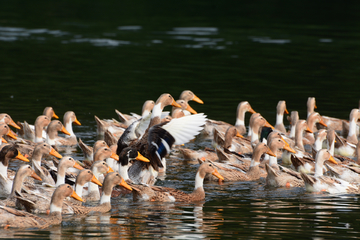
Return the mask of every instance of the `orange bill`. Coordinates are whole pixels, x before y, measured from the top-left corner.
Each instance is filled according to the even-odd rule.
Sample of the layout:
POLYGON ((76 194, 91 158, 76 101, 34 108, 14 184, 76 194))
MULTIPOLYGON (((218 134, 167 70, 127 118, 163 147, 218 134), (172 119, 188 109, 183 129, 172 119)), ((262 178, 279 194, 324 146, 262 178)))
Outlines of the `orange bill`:
POLYGON ((288 110, 285 108, 284 113, 285 114, 289 114, 288 110))
POLYGON ((284 148, 282 149, 289 151, 287 152, 296 153, 296 151, 294 150, 289 146, 285 144, 284 148))
POLYGON ((54 148, 51 148, 51 150, 49 154, 54 156, 58 158, 62 158, 62 154, 61 156, 54 148))
POLYGON ((145 162, 150 162, 150 160, 145 157, 138 152, 138 156, 134 159, 145 162))
POLYGON ((277 157, 271 150, 269 147, 266 153, 271 156, 276 157, 277 157))
POLYGON ((204 102, 194 94, 194 96, 192 100, 201 104, 205 103, 204 102))
POLYGON ((102 185, 98 179, 94 176, 93 176, 91 180, 91 182, 97 184, 97 185, 102 186, 102 185))
POLYGON ((115 153, 113 151, 110 157, 118 161, 119 161, 119 156, 115 153))
POLYGON ((53 116, 52 117, 56 119, 60 119, 59 118, 55 113, 56 112, 53 112, 53 116))
POLYGON ((11 119, 9 123, 9 125, 15 127, 16 129, 20 129, 20 127, 11 119))
POLYGON ((269 128, 274 129, 274 127, 266 121, 265 125, 263 126, 267 127, 271 127, 269 128))
POLYGON ((77 125, 81 125, 81 123, 76 119, 78 118, 75 118, 74 123, 77 125))
POLYGON ((31 162, 18 151, 18 155, 14 158, 27 162, 31 162))
POLYGON ((61 132, 63 132, 65 134, 70 135, 70 133, 66 130, 64 126, 62 126, 61 132))
POLYGON ((8 143, 2 136, 1 138, 1 142, 4 143, 8 143))
POLYGON ((173 106, 178 108, 182 108, 174 99, 171 104, 173 106))
POLYGON ((329 156, 331 157, 327 160, 330 161, 332 163, 336 164, 337 166, 338 164, 334 158, 332 157, 334 156, 329 156))
POLYGON ((124 179, 122 179, 121 183, 119 185, 131 191, 132 191, 132 188, 126 183, 124 179))
POLYGON ((70 197, 71 197, 79 201, 84 202, 84 200, 80 197, 79 197, 77 193, 73 190, 73 192, 70 197))
POLYGON ((10 137, 11 138, 16 140, 18 138, 12 133, 13 132, 9 129, 8 133, 6 135, 10 137))
POLYGON ((244 138, 238 131, 236 134, 236 137, 244 138))
POLYGON ((206 158, 205 157, 201 157, 200 160, 200 161, 205 162, 206 158))
POLYGON ((307 127, 305 131, 311 133, 313 133, 307 125, 307 127))
POLYGON ((222 180, 224 180, 224 179, 217 170, 218 169, 214 169, 213 173, 212 171, 212 175, 213 175, 222 180))
POLYGON ((193 114, 197 114, 197 113, 188 103, 186 110, 193 114))
POLYGON ((314 109, 317 109, 317 107, 315 103, 314 105, 314 109))
POLYGON ((327 124, 321 119, 319 122, 319 124, 323 125, 323 126, 327 127, 327 124))
POLYGON ((74 166, 73 167, 79 170, 85 169, 83 167, 78 164, 80 163, 75 162, 74 166))
POLYGON ((42 180, 35 172, 34 170, 33 172, 30 177, 31 177, 37 180, 42 181, 42 180))
POLYGON ((114 171, 109 165, 107 173, 114 172, 114 171))
POLYGON ((281 140, 283 140, 286 146, 289 147, 290 147, 290 146, 286 140, 285 142, 285 140, 281 135, 281 140))
POLYGON ((250 106, 250 109, 248 111, 253 114, 256 113, 250 106))

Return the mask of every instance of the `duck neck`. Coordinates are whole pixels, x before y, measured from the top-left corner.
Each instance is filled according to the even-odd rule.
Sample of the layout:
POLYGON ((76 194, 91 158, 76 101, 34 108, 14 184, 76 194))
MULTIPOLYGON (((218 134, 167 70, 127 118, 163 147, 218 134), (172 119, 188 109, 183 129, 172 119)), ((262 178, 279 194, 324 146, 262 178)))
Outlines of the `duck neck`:
POLYGON ((200 171, 198 171, 195 178, 195 186, 194 191, 201 189, 203 189, 203 187, 204 175, 203 177, 200 171))
POLYGON ((295 138, 295 132, 296 126, 295 125, 291 125, 291 128, 289 137, 291 138, 295 138))
POLYGON ((319 177, 323 175, 323 162, 316 160, 315 165, 315 170, 314 177, 319 177))
POLYGON ((236 127, 239 126, 244 126, 245 128, 245 116, 246 110, 241 108, 241 106, 238 111, 237 117, 235 125, 236 127))
POLYGON ((283 114, 279 113, 277 113, 276 116, 276 125, 283 125, 283 114))
POLYGON ((84 185, 78 184, 76 184, 75 187, 75 191, 79 197, 82 197, 82 194, 84 185))
POLYGON ((318 151, 323 148, 322 147, 322 146, 324 139, 317 138, 315 141, 314 146, 315 150, 318 151))
POLYGON ((5 163, 1 161, 0 164, 0 173, 2 176, 7 178, 7 174, 8 164, 3 164, 5 163))
POLYGON ((302 129, 297 129, 295 136, 295 146, 304 151, 303 140, 303 133, 302 129))
POLYGON ((108 184, 108 183, 105 178, 104 183, 102 189, 103 190, 102 193, 100 200, 100 204, 107 203, 111 204, 110 203, 111 199, 111 195, 114 184, 108 184))
POLYGON ((357 141, 356 132, 356 120, 358 120, 354 118, 352 119, 351 120, 349 124, 349 131, 348 135, 347 140, 353 143, 357 143, 358 139, 357 141))
MULTIPOLYGON (((88 188, 88 193, 94 192, 95 191, 99 192, 99 186, 97 184, 90 182, 89 181, 88 188)), ((95 177, 98 179, 100 175, 100 172, 96 169, 98 168, 93 168, 91 169, 95 177)))
POLYGON ((65 175, 66 169, 62 166, 61 165, 58 169, 57 177, 57 181, 55 186, 58 187, 60 185, 65 183, 65 175))
POLYGON ((66 135, 66 137, 75 137, 75 135, 73 131, 72 124, 72 123, 73 122, 69 121, 65 123, 65 128, 69 133, 71 135, 66 135))
POLYGON ((22 176, 22 175, 17 173, 14 180, 11 192, 11 196, 14 196, 16 191, 19 193, 21 193, 22 185, 23 187, 23 182, 26 176, 22 176))
POLYGON ((264 152, 256 151, 254 149, 254 152, 251 160, 250 169, 255 168, 259 168, 260 160, 261 156, 263 153, 264 152))
POLYGON ((257 143, 259 141, 259 137, 258 133, 259 131, 259 127, 255 127, 255 129, 253 126, 252 130, 251 139, 251 143, 257 143))
POLYGON ((124 166, 123 167, 120 163, 119 165, 119 173, 122 178, 126 181, 130 179, 128 175, 129 164, 128 166, 128 164, 124 166))
POLYGON ((40 168, 41 164, 41 161, 43 154, 39 151, 34 151, 32 156, 32 160, 31 158, 33 164, 36 163, 40 168))

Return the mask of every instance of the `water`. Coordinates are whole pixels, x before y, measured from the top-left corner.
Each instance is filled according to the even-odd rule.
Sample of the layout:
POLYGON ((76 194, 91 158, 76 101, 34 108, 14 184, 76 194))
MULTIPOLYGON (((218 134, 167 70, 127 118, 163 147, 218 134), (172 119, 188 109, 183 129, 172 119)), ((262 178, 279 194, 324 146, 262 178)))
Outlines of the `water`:
MULTIPOLYGON (((238 2, 226 1, 193 1, 171 2, 158 0, 130 2, 104 1, 51 2, 47 1, 6 1, 0 3, 0 111, 9 113, 15 121, 26 121, 33 123, 46 106, 52 106, 60 117, 68 110, 74 110, 82 126, 74 126, 74 132, 87 144, 92 145, 97 139, 94 115, 103 118, 117 118, 114 108, 126 113, 140 112, 143 101, 156 98, 165 91, 177 98, 183 90, 190 89, 204 101, 204 105, 190 103, 196 111, 206 113, 210 118, 234 123, 237 103, 246 100, 271 123, 275 124, 275 108, 279 100, 286 100, 288 111, 298 110, 301 118, 306 118, 306 101, 309 96, 316 97, 319 114, 347 119, 352 108, 359 107, 359 23, 359 2, 305 1, 297 2, 275 1, 238 2)), ((62 225, 42 230, 30 229, 23 231, 1 230, 1 238, 65 238, 76 237, 109 238, 113 237, 132 238, 242 238, 246 239, 267 238, 357 238, 359 234, 358 195, 317 195, 305 193, 303 189, 268 189, 260 182, 205 183, 206 201, 194 204, 135 203, 128 197, 112 199, 113 207, 111 213, 83 216, 66 216, 62 225)), ((170 158, 166 179, 157 184, 179 188, 188 192, 192 190, 197 165, 184 164, 181 159, 170 158)), ((74 149, 70 154, 81 161, 82 157, 80 149, 74 149)))

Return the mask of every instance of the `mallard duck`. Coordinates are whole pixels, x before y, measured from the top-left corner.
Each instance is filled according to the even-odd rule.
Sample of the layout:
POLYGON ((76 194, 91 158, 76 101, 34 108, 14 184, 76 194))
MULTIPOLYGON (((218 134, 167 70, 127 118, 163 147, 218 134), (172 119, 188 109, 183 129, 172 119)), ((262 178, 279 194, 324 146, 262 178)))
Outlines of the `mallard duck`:
POLYGON ((330 154, 330 152, 326 149, 322 149, 316 154, 315 165, 315 172, 314 176, 306 175, 308 174, 301 173, 301 177, 302 177, 305 183, 305 187, 307 191, 312 192, 318 192, 339 193, 359 193, 359 187, 344 180, 332 177, 323 176, 323 166, 326 159, 332 163, 337 164, 335 160, 330 154))
POLYGON ((17 210, 13 208, 2 206, 0 206, 1 211, 0 212, 1 216, 0 221, 0 226, 4 228, 38 228, 43 228, 47 227, 51 225, 56 225, 61 223, 62 219, 61 213, 62 211, 63 200, 67 197, 72 197, 80 201, 84 201, 80 197, 79 198, 69 184, 64 184, 57 187, 52 196, 51 200, 50 209, 50 213, 49 217, 45 218, 40 217, 27 212, 17 210))
MULTIPOLYGON (((147 135, 145 134, 139 142, 134 145, 139 152, 145 157, 149 159, 151 163, 146 163, 137 161, 130 167, 129 172, 130 179, 137 183, 144 183, 153 184, 160 168, 166 167, 165 156, 169 154, 173 144, 178 145, 185 144, 196 136, 202 130, 206 120, 206 116, 203 114, 196 114, 176 119, 173 119, 169 122, 155 125, 150 128, 147 135)), ((153 113, 156 112, 157 105, 154 106, 153 113)), ((118 147, 118 152, 122 151, 118 147)))
POLYGON ((137 160, 145 162, 150 162, 150 160, 141 155, 137 150, 132 147, 128 147, 124 149, 123 149, 120 154, 119 157, 119 166, 118 171, 123 179, 127 182, 129 183, 133 183, 133 181, 129 178, 128 171, 131 164, 131 161, 137 160))
POLYGON ((200 166, 196 174, 195 181, 195 187, 193 192, 189 194, 176 189, 164 187, 154 186, 149 186, 141 185, 133 186, 133 199, 136 201, 148 201, 171 202, 190 202, 201 201, 205 199, 205 192, 203 186, 203 182, 206 174, 212 174, 218 178, 223 180, 223 177, 219 173, 212 163, 204 162, 200 166))
POLYGON ((11 192, 13 181, 8 176, 8 171, 9 161, 14 158, 17 159, 27 162, 29 162, 30 161, 26 158, 17 150, 15 145, 6 145, 1 149, 0 154, 0 197, 8 197, 11 192))
POLYGON ((286 107, 286 102, 284 101, 279 101, 277 107, 276 119, 276 123, 274 127, 277 130, 283 133, 286 133, 286 129, 283 122, 283 115, 285 114, 289 114, 289 113, 286 107))

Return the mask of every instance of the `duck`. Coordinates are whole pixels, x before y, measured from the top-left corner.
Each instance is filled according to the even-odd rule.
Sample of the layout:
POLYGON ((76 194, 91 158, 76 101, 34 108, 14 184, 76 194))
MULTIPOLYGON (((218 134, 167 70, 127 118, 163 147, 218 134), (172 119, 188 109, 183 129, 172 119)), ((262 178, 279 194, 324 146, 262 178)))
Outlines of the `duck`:
MULTIPOLYGON (((324 142, 327 138, 328 134, 328 130, 322 129, 320 129, 320 130, 314 133, 315 139, 313 146, 314 151, 316 152, 323 148, 324 142)), ((314 158, 316 157, 314 156, 313 156, 314 158)), ((330 129, 329 131, 331 131, 330 129)))
POLYGON ((68 111, 64 114, 63 119, 63 124, 66 130, 70 135, 65 135, 65 138, 61 138, 61 140, 59 140, 61 144, 62 145, 69 146, 73 146, 78 144, 77 138, 73 130, 72 124, 74 124, 80 126, 81 126, 81 124, 78 120, 74 112, 72 111, 68 111))
MULTIPOLYGON (((114 172, 114 171, 105 161, 101 160, 93 163, 90 169, 96 178, 99 179, 101 175, 111 173, 109 172, 114 172)), ((83 196, 86 201, 96 201, 100 200, 100 196, 99 185, 91 182, 89 183, 88 184, 88 189, 87 194, 83 196)))
POLYGON ((330 154, 329 150, 325 149, 321 149, 316 155, 315 164, 315 172, 313 176, 301 172, 301 176, 305 183, 305 187, 306 191, 311 192, 325 192, 333 194, 336 193, 358 193, 360 188, 356 185, 341 179, 332 177, 324 176, 323 173, 323 165, 326 160, 334 164, 338 164, 335 160, 330 154))
POLYGON ((1 141, 0 146, 2 142, 3 143, 8 143, 7 140, 3 137, 6 136, 7 136, 11 138, 16 140, 17 138, 12 132, 9 127, 6 123, 0 123, 0 135, 1 141))
MULTIPOLYGON (((277 161, 277 157, 270 156, 269 163, 265 163, 265 168, 267 172, 266 181, 266 186, 277 187, 300 187, 304 186, 304 182, 301 177, 299 173, 287 168, 278 165, 277 161)), ((295 153, 295 151, 288 146, 285 141, 279 138, 275 138, 271 141, 269 146, 272 152, 276 154, 278 149, 283 149, 291 153, 295 153)))
POLYGON ((13 181, 9 176, 8 171, 9 161, 14 158, 22 161, 29 162, 29 160, 20 153, 17 149, 15 145, 11 144, 3 147, 0 152, 0 197, 8 197, 11 193, 13 182, 13 181))
POLYGON ((88 166, 91 166, 94 162, 99 161, 106 161, 106 159, 111 158, 117 161, 119 160, 119 158, 118 154, 117 154, 110 149, 111 148, 107 146, 105 147, 99 147, 93 155, 93 160, 91 161, 84 161, 82 162, 88 166))
MULTIPOLYGON (((311 154, 305 152, 305 150, 303 142, 303 131, 312 132, 307 125, 307 124, 306 120, 299 120, 296 125, 295 136, 295 141, 290 143, 290 145, 296 152, 295 156, 299 158, 301 158, 305 156, 307 157, 311 157, 311 154)), ((290 166, 292 163, 291 156, 294 155, 288 152, 284 152, 282 158, 282 164, 286 166, 290 166)))
POLYGON ((47 169, 41 166, 41 162, 44 155, 51 155, 61 159, 63 157, 58 152, 47 143, 43 142, 44 143, 38 143, 35 147, 32 155, 31 158, 32 167, 38 175, 42 178, 42 182, 51 185, 55 185, 55 182, 51 175, 47 169))
POLYGON ((123 149, 120 154, 119 157, 119 164, 118 173, 119 171, 121 177, 128 183, 135 183, 129 178, 128 171, 132 161, 136 160, 146 162, 150 162, 150 160, 145 157, 138 152, 135 148, 131 147, 126 147, 128 148, 123 149))
POLYGON ((42 181, 42 180, 35 172, 31 167, 30 165, 24 164, 18 168, 13 183, 11 192, 8 198, 0 202, 1 205, 7 205, 5 206, 15 207, 15 195, 17 194, 21 194, 21 191, 23 187, 23 183, 24 181, 27 177, 31 177, 37 180, 42 181))
POLYGON ((43 115, 47 116, 51 121, 52 118, 59 119, 59 118, 55 113, 55 112, 53 108, 49 106, 50 107, 45 107, 43 113, 43 115))
POLYGON ((17 210, 13 208, 4 206, 0 206, 0 212, 1 216, 0 222, 0 226, 4 228, 44 228, 48 227, 52 225, 59 225, 62 221, 62 208, 63 202, 66 197, 71 197, 76 199, 80 201, 84 201, 81 198, 77 196, 75 192, 70 185, 66 184, 62 184, 56 188, 52 196, 51 200, 49 217, 45 218, 40 217, 36 215, 23 211, 17 210))
POLYGON ((354 157, 355 153, 356 145, 358 141, 356 131, 356 123, 357 121, 360 117, 360 110, 355 108, 354 110, 353 108, 350 114, 349 132, 347 138, 345 139, 341 137, 337 137, 336 139, 335 148, 335 154, 341 155, 347 157, 354 157))
POLYGON ((131 113, 131 115, 121 113, 121 112, 116 109, 115 110, 115 111, 119 118, 122 124, 123 124, 128 127, 129 126, 135 121, 141 118, 145 118, 146 116, 151 115, 151 112, 154 106, 155 106, 155 102, 152 100, 146 100, 143 105, 142 109, 142 113, 143 114, 139 115, 135 113, 131 113))
POLYGON ((252 114, 256 113, 253 109, 248 101, 243 101, 239 103, 237 107, 236 117, 236 121, 234 126, 236 127, 240 135, 244 135, 246 134, 245 117, 246 112, 250 112, 252 114))
POLYGON ((259 143, 259 136, 260 128, 264 127, 268 127, 269 128, 274 129, 274 127, 268 123, 268 122, 264 117, 257 113, 256 113, 252 115, 250 119, 250 123, 249 128, 250 130, 251 127, 251 131, 249 130, 249 131, 251 135, 250 134, 251 145, 254 146, 259 143))
MULTIPOLYGON (((74 168, 80 170, 81 170, 84 168, 78 164, 72 157, 68 156, 64 156, 59 162, 58 169, 57 167, 56 182, 55 187, 57 187, 65 182, 66 171, 70 168, 74 168)), ((53 173, 54 176, 54 171, 52 171, 53 173)))
POLYGON ((0 116, 0 123, 4 123, 13 127, 17 129, 21 129, 19 125, 15 123, 9 114, 5 113, 1 113, 0 116))
POLYGON ((204 104, 204 102, 193 93, 193 92, 189 90, 185 90, 180 94, 179 99, 185 100, 186 102, 190 101, 194 101, 201 104, 204 104))
POLYGON ((315 97, 308 97, 307 104, 307 116, 308 118, 310 114, 314 112, 315 109, 317 109, 315 97))
POLYGON ((82 151, 84 156, 84 160, 92 161, 94 157, 93 153, 97 151, 99 148, 104 147, 109 147, 105 141, 103 140, 98 140, 94 143, 93 147, 86 145, 79 137, 79 142, 78 144, 82 151))
POLYGON ((67 135, 71 135, 70 134, 65 128, 62 123, 58 120, 52 120, 48 126, 46 132, 47 132, 47 136, 45 142, 49 144, 50 145, 55 146, 66 145, 67 140, 64 138, 58 136, 58 131, 59 131, 67 135))
POLYGON ((207 174, 212 174, 218 178, 222 180, 224 179, 219 173, 216 168, 213 164, 208 162, 203 162, 205 163, 201 163, 196 174, 195 179, 195 187, 192 193, 185 193, 179 190, 171 188, 166 187, 141 185, 133 186, 133 197, 134 201, 146 201, 169 202, 190 202, 203 201, 205 198, 205 192, 203 186, 204 179, 207 174))
POLYGON ((43 133, 44 129, 50 124, 50 120, 47 116, 43 115, 41 115, 37 117, 34 124, 34 131, 29 124, 25 121, 24 122, 23 126, 24 134, 23 138, 24 138, 36 143, 39 142, 44 142, 44 140, 46 137, 46 131, 44 135, 43 133))
POLYGON ((190 106, 188 102, 182 99, 178 99, 180 100, 176 100, 176 104, 177 102, 181 107, 182 108, 173 107, 172 109, 172 113, 171 117, 176 118, 178 118, 175 116, 179 113, 180 109, 181 111, 184 115, 185 116, 193 114, 197 114, 197 112, 190 106))
MULTIPOLYGON (((142 137, 142 141, 138 141, 134 146, 142 155, 151 161, 148 163, 137 161, 130 167, 129 172, 130 179, 131 179, 136 183, 144 183, 152 185, 154 184, 160 168, 166 168, 166 163, 165 156, 169 154, 173 144, 178 145, 184 144, 195 138, 196 135, 199 134, 206 122, 206 115, 201 113, 170 120, 170 122, 166 122, 151 126, 146 134, 142 137)), ((156 113, 157 104, 152 111, 156 113)), ((119 145, 117 151, 121 152, 122 149, 119 151, 119 145)))
POLYGON ((126 126, 115 124, 113 123, 115 122, 109 122, 105 120, 101 120, 100 118, 95 115, 94 117, 97 125, 97 135, 101 137, 103 136, 106 130, 108 130, 117 137, 119 137, 122 135, 126 128, 126 126))
POLYGON ((295 132, 297 121, 299 120, 299 116, 298 111, 291 111, 290 116, 287 117, 288 120, 290 124, 290 131, 288 132, 288 136, 289 138, 293 138, 294 140, 295 136, 295 132))
POLYGON ((319 113, 315 112, 314 112, 310 114, 307 119, 307 124, 312 133, 308 132, 306 132, 303 139, 304 143, 311 145, 314 144, 315 140, 314 133, 318 131, 316 124, 319 124, 326 128, 327 128, 327 126, 325 122, 322 119, 319 113))
MULTIPOLYGON (((265 143, 259 142, 255 147, 250 162, 246 159, 238 159, 236 162, 234 161, 222 163, 218 162, 212 162, 212 163, 223 177, 225 181, 256 181, 262 177, 266 177, 266 172, 260 168, 260 162, 262 155, 266 153, 272 156, 276 156, 265 143)), ((208 174, 207 179, 213 181, 217 179, 208 174)), ((209 161, 211 160, 206 160, 209 161)))
POLYGON ((283 122, 283 115, 285 114, 289 114, 289 113, 286 107, 286 102, 283 100, 282 100, 278 102, 277 106, 276 123, 274 127, 277 130, 283 133, 286 133, 286 129, 283 122))

